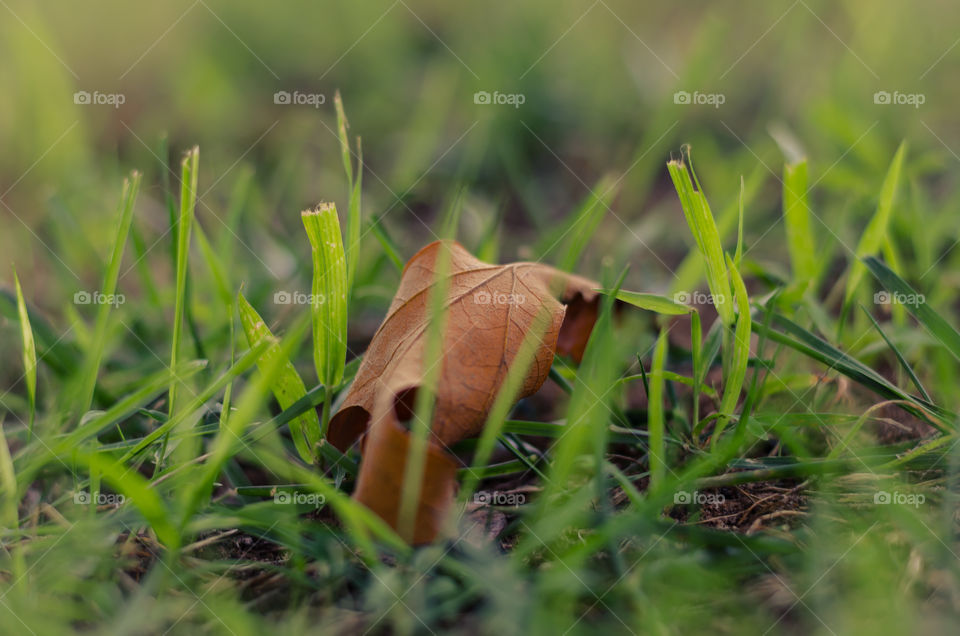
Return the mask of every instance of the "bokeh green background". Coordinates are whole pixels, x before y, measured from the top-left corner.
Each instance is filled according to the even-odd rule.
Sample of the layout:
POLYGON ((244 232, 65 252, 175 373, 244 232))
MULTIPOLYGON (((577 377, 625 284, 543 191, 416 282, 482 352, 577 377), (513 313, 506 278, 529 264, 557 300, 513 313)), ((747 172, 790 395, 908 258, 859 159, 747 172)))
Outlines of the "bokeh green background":
MULTIPOLYGON (((707 193, 718 208, 736 197, 739 176, 769 168, 764 191, 746 214, 756 256, 779 258, 784 237, 778 219, 781 154, 769 132, 771 125, 790 131, 810 158, 816 212, 826 255, 839 239, 853 245, 871 208, 882 173, 900 139, 911 141, 913 174, 938 177, 937 193, 952 191, 951 172, 960 140, 956 118, 959 6, 949 2, 911 3, 854 1, 636 3, 615 0, 469 3, 395 1, 253 3, 206 0, 135 5, 123 2, 5 2, 0 11, 0 162, 2 275, 9 281, 11 260, 44 295, 39 302, 59 308, 59 286, 95 282, 108 241, 122 173, 137 167, 147 174, 146 197, 136 222, 148 246, 165 232, 158 151, 160 136, 168 134, 172 166, 182 150, 199 143, 202 161, 200 222, 215 236, 227 231, 220 222, 231 186, 246 167, 254 169, 258 195, 237 235, 265 260, 296 225, 299 209, 326 198, 345 206, 346 193, 334 132, 333 93, 342 91, 353 133, 362 136, 366 166, 364 213, 369 218, 387 213, 384 223, 410 251, 432 237, 427 229, 458 182, 467 186, 470 199, 463 232, 481 232, 486 216, 503 210, 507 250, 515 252, 575 206, 605 173, 621 179, 621 191, 587 258, 629 254, 637 283, 664 289, 690 240, 666 180, 664 161, 684 143, 691 142, 707 193), (323 94, 327 101, 318 108, 274 104, 273 95, 281 90, 323 94), (473 103, 476 90, 523 94, 520 108, 473 103), (677 90, 724 94, 721 107, 674 104, 677 90), (922 107, 874 104, 878 90, 924 94, 922 107), (123 93, 122 107, 74 104, 73 92, 123 93), (67 267, 83 280, 49 274, 67 267)), ((280 263, 271 268, 279 277, 291 274, 280 263)), ((166 254, 156 251, 158 269, 167 264, 166 254)), ((261 265, 245 257, 237 267, 261 265)))

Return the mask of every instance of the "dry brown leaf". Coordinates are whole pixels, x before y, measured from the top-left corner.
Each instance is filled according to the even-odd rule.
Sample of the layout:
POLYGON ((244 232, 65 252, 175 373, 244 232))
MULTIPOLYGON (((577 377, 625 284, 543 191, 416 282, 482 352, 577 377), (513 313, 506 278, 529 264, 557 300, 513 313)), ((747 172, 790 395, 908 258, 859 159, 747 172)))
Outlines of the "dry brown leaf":
POLYGON ((457 461, 446 449, 454 443, 480 433, 512 361, 539 312, 545 309, 550 319, 519 393, 521 398, 536 392, 547 378, 555 352, 580 360, 598 313, 597 283, 538 263, 523 262, 504 265, 489 265, 478 260, 458 243, 432 242, 413 256, 404 268, 400 284, 386 317, 373 338, 339 412, 331 419, 328 440, 343 452, 364 435, 360 471, 354 496, 396 529, 410 433, 405 423, 413 417, 414 393, 424 380, 424 348, 430 313, 430 290, 436 281, 435 263, 444 245, 450 250, 446 306, 448 311, 431 433, 413 538, 412 543, 430 542, 437 534, 455 493, 457 461), (555 298, 550 289, 560 290, 555 298))

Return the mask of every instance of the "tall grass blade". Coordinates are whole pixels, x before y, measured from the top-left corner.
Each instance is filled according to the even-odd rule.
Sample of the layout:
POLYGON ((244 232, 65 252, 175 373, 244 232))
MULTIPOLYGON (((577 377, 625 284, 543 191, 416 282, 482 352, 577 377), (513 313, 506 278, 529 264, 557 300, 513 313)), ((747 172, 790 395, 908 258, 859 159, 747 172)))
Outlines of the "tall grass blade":
MULTIPOLYGON (((170 367, 175 368, 179 362, 182 345, 182 334, 186 301, 187 273, 191 232, 194 218, 197 195, 199 148, 193 147, 184 157, 181 164, 181 180, 180 207, 177 225, 176 278, 175 304, 170 367)), ((168 405, 168 413, 171 418, 176 410, 176 401, 180 380, 174 376, 171 381, 168 405)))
MULTIPOLYGON (((266 348, 257 361, 257 366, 263 375, 273 370, 268 386, 282 409, 286 409, 307 395, 305 384, 290 361, 281 349, 279 343, 260 316, 241 293, 237 297, 237 304, 243 329, 250 347, 255 348, 266 342, 266 348)), ((315 448, 321 437, 320 423, 315 409, 311 408, 289 421, 291 436, 302 460, 310 465, 316 460, 315 448)))
POLYGON ((817 272, 817 255, 810 220, 810 210, 808 202, 808 166, 806 158, 797 162, 785 164, 783 174, 783 189, 782 200, 784 221, 792 271, 796 281, 805 286, 815 279, 817 272))
MULTIPOLYGON (((187 274, 191 231, 194 219, 197 196, 198 176, 199 148, 195 147, 188 151, 181 163, 181 178, 180 209, 177 223, 175 308, 172 334, 171 357, 170 369, 176 369, 180 360, 182 345, 182 334, 187 301, 187 274)), ((172 419, 176 411, 179 386, 182 380, 172 372, 168 398, 168 417, 172 419)), ((164 436, 155 468, 155 475, 165 460, 168 437, 164 436)))
POLYGON ((346 117, 340 92, 337 91, 334 98, 337 121, 338 138, 340 143, 341 157, 348 182, 349 198, 345 242, 347 287, 348 293, 352 293, 353 285, 359 260, 362 215, 361 206, 363 160, 361 140, 358 136, 356 142, 357 168, 355 174, 352 165, 351 152, 348 134, 349 123, 346 117))
MULTIPOLYGON (((511 362, 505 379, 490 410, 474 454, 473 466, 484 467, 489 461, 498 438, 502 433, 510 411, 521 388, 548 325, 548 311, 541 307, 511 362)), ((461 500, 469 501, 479 482, 479 476, 471 472, 461 488, 461 500)))
MULTIPOLYGON (((181 528, 185 525, 204 499, 212 492, 214 483, 227 461, 234 455, 236 447, 241 443, 246 429, 262 405, 266 392, 272 391, 283 409, 306 395, 303 383, 289 360, 289 354, 301 340, 307 322, 301 319, 281 341, 277 340, 242 295, 238 297, 238 305, 241 309, 245 331, 259 342, 268 340, 269 344, 257 362, 259 376, 256 381, 246 387, 234 411, 211 444, 208 458, 184 495, 181 516, 181 528)), ((315 446, 320 439, 318 422, 315 409, 310 409, 290 422, 291 432, 298 451, 304 461, 312 465, 315 446)), ((251 347, 255 344, 251 338, 251 347)))
POLYGON ((734 265, 732 260, 728 258, 728 263, 736 294, 736 302, 738 309, 738 313, 733 342, 733 352, 727 374, 724 379, 725 383, 724 391, 719 409, 720 415, 713 434, 712 445, 715 446, 719 437, 729 420, 733 416, 746 375, 750 352, 750 345, 752 320, 748 295, 744 282, 738 270, 734 265))
POLYGON ((329 422, 333 392, 343 379, 347 345, 347 309, 348 297, 347 268, 338 215, 335 205, 331 203, 322 203, 316 209, 303 211, 301 217, 311 246, 313 269, 311 307, 314 362, 319 381, 325 386, 327 392, 322 411, 320 434, 325 439, 329 422))
POLYGON ((904 305, 911 314, 956 358, 960 359, 960 333, 927 303, 925 295, 919 293, 885 264, 873 256, 864 259, 864 264, 898 303, 904 305))
POLYGON ((18 488, 13 461, 10 452, 8 443, 3 428, 3 423, 0 419, 0 493, 2 493, 2 506, 0 506, 0 518, 5 528, 16 529, 19 525, 18 502, 18 488))
POLYGON ((36 413, 37 367, 37 358, 35 342, 20 282, 15 270, 14 273, 15 288, 17 299, 17 305, 22 344, 22 359, 24 370, 24 376, 27 392, 29 409, 28 420, 28 438, 32 436, 36 413))
MULTIPOLYGON (((615 297, 619 300, 627 303, 639 308, 664 315, 684 315, 689 314, 695 311, 692 307, 678 302, 668 297, 655 294, 635 292, 624 290, 619 290, 615 292, 615 297)), ((605 294, 614 294, 614 290, 599 290, 605 294)))
POLYGON ((428 293, 429 321, 426 328, 423 358, 424 371, 422 381, 417 389, 414 401, 414 417, 410 423, 411 433, 407 461, 404 471, 400 508, 398 514, 398 530, 401 537, 411 539, 414 535, 419 497, 422 489, 426 458, 436 399, 437 385, 441 377, 444 336, 450 309, 446 304, 448 290, 451 283, 449 274, 451 256, 448 243, 442 242, 434 263, 434 282, 428 293))
POLYGON ((896 197, 906 150, 906 142, 902 142, 895 154, 882 185, 877 209, 867 226, 858 244, 856 251, 856 259, 852 264, 847 282, 844 304, 848 306, 857 290, 866 271, 864 264, 860 261, 867 257, 876 255, 883 245, 884 238, 886 237, 896 197))
POLYGON ((336 206, 331 203, 323 203, 313 210, 307 210, 300 213, 311 246, 313 269, 311 310, 313 322, 314 361, 319 381, 330 388, 338 386, 343 377, 346 351, 347 314, 346 263, 336 206))
POLYGON ((653 490, 659 487, 664 480, 667 466, 666 462, 664 437, 665 425, 663 399, 665 380, 664 370, 667 345, 667 330, 661 330, 654 349, 650 378, 648 410, 649 451, 648 455, 650 475, 650 489, 653 490))
POLYGON ((866 308, 861 306, 861 308, 870 320, 875 328, 880 334, 886 343, 894 353, 900 365, 908 375, 914 385, 926 401, 930 402, 932 399, 922 384, 915 372, 899 349, 892 341, 883 330, 875 318, 869 312, 866 308))
MULTIPOLYGON (((133 210, 141 179, 140 173, 135 171, 124 182, 119 210, 119 222, 111 256, 100 292, 102 298, 109 299, 115 297, 117 292, 117 283, 123 255, 132 220, 133 210)), ((98 305, 92 346, 87 356, 81 378, 82 385, 79 398, 79 414, 86 412, 90 407, 93 398, 102 357, 105 346, 110 315, 111 305, 105 301, 98 305)))
POLYGON ((693 170, 692 163, 689 170, 682 158, 668 162, 668 169, 679 197, 683 211, 698 248, 704 257, 708 284, 717 310, 725 325, 732 326, 735 321, 730 285, 722 246, 715 221, 704 194, 694 182, 690 175, 693 170))

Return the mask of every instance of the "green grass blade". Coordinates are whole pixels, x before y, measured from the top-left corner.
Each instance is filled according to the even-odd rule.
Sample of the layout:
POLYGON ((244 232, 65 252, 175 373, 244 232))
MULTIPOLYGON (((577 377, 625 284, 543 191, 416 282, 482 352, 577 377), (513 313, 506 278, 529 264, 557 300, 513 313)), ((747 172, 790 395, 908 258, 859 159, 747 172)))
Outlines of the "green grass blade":
MULTIPOLYGON (((237 304, 240 315, 241 323, 250 347, 255 348, 263 343, 267 343, 264 351, 257 360, 257 365, 262 374, 276 367, 276 371, 271 377, 269 387, 282 409, 287 409, 307 394, 305 384, 290 361, 282 351, 277 339, 271 332, 260 316, 241 293, 237 298, 237 304)), ((319 420, 315 409, 311 408, 289 421, 291 436, 302 461, 313 464, 316 458, 314 449, 321 437, 319 420)))
POLYGON ((336 90, 334 98, 334 102, 336 114, 338 131, 338 137, 340 144, 342 163, 347 176, 347 179, 352 188, 353 178, 353 173, 350 147, 348 135, 347 131, 349 126, 345 113, 341 96, 339 90, 336 90))
POLYGON ((665 381, 664 370, 667 345, 667 330, 661 330, 654 349, 650 378, 648 410, 649 451, 650 489, 656 489, 664 480, 667 466, 666 462, 664 437, 665 425, 663 398, 665 381))
MULTIPOLYGON (((685 315, 694 312, 693 308, 689 306, 678 302, 668 297, 655 294, 619 290, 615 292, 615 297, 619 300, 627 303, 639 308, 664 315, 685 315)), ((606 294, 613 294, 614 290, 601 289, 600 292, 606 294)))
POLYGON ((394 266, 397 272, 402 272, 405 263, 401 255, 401 250, 399 247, 389 235, 382 224, 382 219, 375 219, 371 221, 369 228, 380 243, 385 253, 390 261, 394 266))
POLYGON ((882 286, 920 322, 953 356, 960 359, 960 333, 927 303, 924 295, 917 292, 905 281, 881 261, 873 257, 864 258, 865 267, 878 279, 882 286))
POLYGON ((14 270, 15 291, 17 296, 17 305, 22 344, 22 359, 29 406, 28 426, 29 436, 32 435, 36 412, 37 366, 37 358, 35 342, 19 278, 14 270))
MULTIPOLYGON (((698 250, 690 250, 681 263, 674 271, 675 277, 671 285, 671 290, 676 293, 696 289, 706 270, 702 253, 698 250)), ((744 208, 748 207, 757 196, 768 177, 769 173, 763 164, 758 164, 754 170, 746 180, 742 194, 742 203, 744 208)), ((734 230, 738 230, 741 199, 739 198, 726 206, 717 218, 718 231, 721 238, 729 236, 734 230)))
MULTIPOLYGON (((242 295, 237 295, 244 329, 251 341, 251 346, 264 340, 270 343, 257 362, 259 376, 256 381, 246 387, 234 411, 211 444, 208 458, 184 495, 181 516, 181 527, 186 526, 195 511, 213 490, 213 485, 228 460, 235 454, 237 446, 241 444, 246 429, 260 408, 267 391, 272 392, 284 409, 306 395, 305 386, 289 360, 289 354, 301 340, 307 323, 303 319, 280 341, 270 333, 266 326, 242 295)), ((314 449, 319 439, 319 427, 315 409, 311 409, 289 423, 297 451, 305 462, 314 464, 314 449)))
POLYGON ((883 330, 879 324, 866 308, 861 306, 861 308, 870 320, 875 328, 895 355, 898 361, 924 399, 931 403, 932 399, 922 384, 918 377, 901 352, 883 330))
POLYGON ((845 297, 845 306, 849 304, 855 293, 866 271, 861 259, 874 255, 882 248, 884 239, 887 234, 899 183, 906 152, 906 142, 902 142, 895 154, 882 185, 877 209, 867 226, 858 244, 856 251, 856 260, 853 262, 847 282, 845 297))
MULTIPOLYGON (((100 292, 104 298, 116 297, 117 283, 122 259, 132 219, 133 210, 141 179, 140 172, 134 172, 124 182, 119 211, 119 222, 111 256, 100 292)), ((111 305, 107 303, 98 304, 92 348, 88 354, 83 372, 78 416, 87 411, 91 405, 106 341, 111 305)))
POLYGON ((347 284, 348 292, 352 293, 358 265, 361 243, 362 205, 362 187, 363 159, 361 139, 357 136, 356 140, 357 168, 356 176, 351 189, 348 207, 347 230, 347 244, 346 248, 347 262, 347 284))
POLYGON ((3 428, 3 422, 0 420, 0 492, 2 492, 2 507, 0 507, 0 518, 4 527, 16 529, 19 525, 18 504, 18 489, 13 461, 11 457, 8 443, 3 428))
POLYGON ((589 191, 586 197, 567 217, 562 224, 557 226, 540 239, 534 247, 534 252, 540 260, 545 259, 550 253, 563 247, 565 251, 557 261, 557 267, 566 271, 573 269, 590 239, 607 212, 619 188, 617 181, 610 175, 604 175, 589 191))
POLYGON ((738 199, 738 213, 737 240, 734 261, 734 266, 738 268, 741 266, 743 251, 743 233, 745 202, 745 183, 742 174, 740 180, 740 187, 738 199))
POLYGON ((450 275, 451 254, 448 242, 442 242, 434 260, 434 284, 430 287, 427 298, 429 319, 426 329, 422 363, 424 368, 421 384, 417 387, 414 403, 414 416, 410 424, 411 433, 407 461, 404 472, 397 526, 399 535, 411 541, 414 536, 418 503, 422 487, 430 433, 432 425, 438 385, 442 372, 443 343, 450 309, 446 301, 451 282, 450 275))
POLYGON ((342 381, 345 362, 346 349, 347 316, 346 263, 337 211, 334 204, 325 203, 312 210, 303 211, 301 216, 311 246, 313 267, 312 300, 311 306, 313 325, 314 361, 319 381, 327 387, 336 387, 342 381))
POLYGON ((85 458, 91 472, 101 475, 113 488, 132 503, 155 532, 159 541, 169 550, 176 550, 180 545, 180 535, 171 521, 171 515, 160 496, 150 485, 147 479, 119 461, 112 461, 100 455, 92 454, 85 458))
POLYGON ((568 242, 565 253, 557 268, 566 271, 572 271, 576 266, 584 250, 603 219, 618 191, 619 183, 612 175, 607 175, 600 180, 573 216, 573 222, 570 228, 570 233, 567 238, 568 242))
POLYGON ((752 328, 752 320, 748 294, 743 279, 733 263, 728 256, 728 263, 736 294, 738 313, 733 342, 733 353, 729 367, 729 372, 725 378, 725 386, 719 409, 720 417, 717 422, 713 435, 712 445, 715 446, 719 437, 727 423, 734 413, 746 375, 750 352, 750 343, 752 328))
MULTIPOLYGON (((498 438, 503 431, 508 415, 514 404, 548 325, 549 312, 541 306, 510 364, 507 374, 490 410, 474 454, 473 466, 485 466, 489 461, 498 438)), ((479 476, 471 473, 461 489, 461 500, 469 502, 479 482, 479 476)))
POLYGON ((693 370, 693 402, 692 411, 691 432, 699 430, 700 399, 701 385, 706 376, 707 370, 703 362, 703 338, 701 320, 699 312, 695 311, 691 315, 691 362, 693 370))
POLYGON ((120 461, 125 462, 138 455, 150 446, 189 419, 190 415, 202 408, 240 374, 251 368, 265 351, 269 343, 263 342, 248 351, 220 377, 195 396, 185 409, 145 436, 140 443, 121 457, 120 461))
POLYGON ((347 179, 349 195, 348 212, 346 226, 346 239, 345 243, 347 287, 348 293, 352 293, 353 285, 359 260, 362 215, 361 210, 361 189, 363 164, 361 140, 357 137, 357 169, 355 178, 352 166, 351 152, 348 133, 349 123, 346 117, 341 96, 338 90, 334 98, 337 123, 338 137, 340 144, 342 160, 347 179))
POLYGON ((822 363, 859 383, 878 394, 888 399, 908 401, 916 405, 910 412, 923 418, 942 431, 948 430, 943 422, 952 421, 953 416, 947 411, 918 397, 910 395, 864 364, 793 322, 781 314, 772 313, 773 326, 769 327, 760 323, 755 324, 754 328, 771 339, 822 363), (940 420, 930 420, 931 416, 940 420), (783 333, 775 328, 784 329, 783 333))
POLYGON ((227 315, 232 318, 233 313, 232 310, 233 298, 229 276, 219 257, 211 244, 201 226, 197 223, 195 230, 198 245, 211 273, 214 283, 221 302, 228 310, 227 315))
MULTIPOLYGON (((182 334, 186 301, 187 272, 191 231, 194 219, 197 194, 199 149, 195 146, 184 157, 181 164, 181 185, 179 218, 177 224, 176 276, 176 290, 170 366, 175 369, 179 361, 182 344, 182 334)), ((180 380, 174 376, 171 380, 168 404, 168 415, 172 417, 176 408, 176 399, 180 380)))
POLYGON ((692 166, 688 169, 682 158, 668 162, 668 169, 679 197, 683 211, 698 248, 704 257, 708 285, 711 291, 716 308, 725 325, 732 326, 735 321, 730 285, 722 246, 718 230, 713 216, 704 194, 691 178, 692 166))
MULTIPOLYGON (((578 482, 585 477, 593 478, 601 473, 602 467, 599 463, 589 464, 589 468, 583 468, 583 461, 596 460, 601 449, 606 447, 610 419, 614 414, 610 406, 614 394, 608 389, 615 384, 618 375, 616 365, 609 363, 619 355, 612 322, 613 295, 604 297, 600 313, 589 338, 582 362, 578 368, 567 413, 567 431, 558 441, 552 452, 553 456, 550 472, 550 480, 538 504, 539 518, 546 524, 551 512, 547 503, 552 497, 565 494, 573 496, 569 491, 571 483, 578 482)), ((614 289, 619 289, 619 280, 614 289)))
POLYGON ((808 202, 808 165, 806 159, 793 163, 785 163, 783 174, 783 189, 782 200, 784 221, 792 271, 796 280, 804 285, 813 281, 817 274, 817 255, 810 220, 810 210, 808 202))

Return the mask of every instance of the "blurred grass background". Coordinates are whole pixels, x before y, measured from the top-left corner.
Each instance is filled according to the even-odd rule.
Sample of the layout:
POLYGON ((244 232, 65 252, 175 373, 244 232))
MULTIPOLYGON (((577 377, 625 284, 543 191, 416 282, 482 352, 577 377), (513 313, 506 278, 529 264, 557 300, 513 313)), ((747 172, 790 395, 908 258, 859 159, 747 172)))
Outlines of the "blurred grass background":
MULTIPOLYGON (((747 215, 755 257, 780 258, 781 229, 777 227, 781 155, 768 130, 775 124, 791 132, 810 158, 815 212, 830 228, 815 226, 826 256, 841 239, 852 246, 871 209, 875 186, 900 139, 911 140, 913 177, 937 179, 933 196, 952 196, 954 188, 945 168, 957 161, 956 73, 960 52, 953 26, 960 9, 954 3, 824 2, 765 3, 746 10, 737 2, 636 3, 611 0, 458 6, 440 2, 293 2, 280 9, 259 3, 199 1, 132 7, 122 2, 4 2, 0 33, 0 182, 4 195, 1 273, 9 280, 12 259, 45 291, 40 305, 56 309, 75 277, 51 276, 50 267, 68 268, 82 279, 99 270, 120 176, 133 166, 146 172, 145 194, 161 202, 160 138, 167 134, 172 159, 196 142, 204 152, 199 220, 213 237, 227 232, 221 220, 232 187, 248 168, 254 171, 255 196, 236 234, 281 278, 292 270, 274 247, 297 224, 296 211, 321 199, 346 200, 333 124, 333 92, 341 89, 354 135, 362 135, 367 166, 365 214, 380 217, 407 251, 427 241, 429 223, 460 180, 470 195, 465 231, 481 234, 489 214, 504 213, 506 249, 517 251, 562 217, 608 172, 622 189, 598 235, 593 263, 605 252, 630 256, 634 287, 666 288, 689 241, 669 192, 663 163, 683 143, 692 143, 703 170, 704 187, 718 208, 734 199, 740 175, 767 168, 762 191, 747 215), (274 104, 273 94, 282 90, 325 95, 320 108, 274 104), (524 94, 521 107, 474 104, 473 93, 482 90, 524 94), (71 96, 79 90, 124 94, 124 105, 76 105, 71 96), (877 90, 925 94, 922 107, 874 104, 877 90), (677 90, 724 94, 721 107, 674 104, 677 90), (817 205, 819 196, 832 198, 828 209, 817 205)), ((162 215, 140 214, 137 229, 148 247, 167 227, 162 215)), ((263 266, 255 259, 241 258, 241 278, 263 276, 263 266)), ((163 250, 153 250, 147 260, 165 266, 163 250)), ((132 272, 120 282, 124 289, 134 285, 132 272)))

